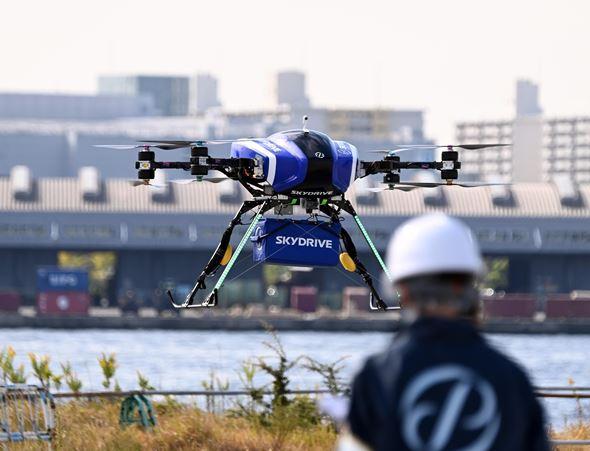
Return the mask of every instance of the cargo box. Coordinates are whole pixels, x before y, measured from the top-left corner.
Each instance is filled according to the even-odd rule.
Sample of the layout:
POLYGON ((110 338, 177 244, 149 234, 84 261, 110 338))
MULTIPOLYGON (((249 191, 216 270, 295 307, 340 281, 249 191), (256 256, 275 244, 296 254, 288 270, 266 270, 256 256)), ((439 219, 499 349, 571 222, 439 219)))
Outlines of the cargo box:
POLYGON ((290 299, 290 307, 301 312, 315 312, 317 308, 317 288, 309 286, 294 286, 291 288, 290 299))
POLYGON ((261 262, 293 266, 334 266, 339 263, 340 244, 339 235, 341 227, 339 223, 320 222, 316 223, 303 220, 265 218, 258 224, 251 239, 253 243, 253 257, 255 262, 261 262))
POLYGON ((40 315, 87 315, 89 310, 90 302, 90 297, 88 293, 78 292, 42 292, 37 294, 37 310, 40 315))
POLYGON ((88 292, 89 282, 88 272, 84 269, 73 268, 43 267, 37 268, 37 292, 49 292, 53 291, 60 292, 71 291, 84 292, 88 292))
POLYGON ((22 303, 22 299, 21 295, 17 292, 11 291, 0 291, 0 311, 7 312, 17 312, 22 303))

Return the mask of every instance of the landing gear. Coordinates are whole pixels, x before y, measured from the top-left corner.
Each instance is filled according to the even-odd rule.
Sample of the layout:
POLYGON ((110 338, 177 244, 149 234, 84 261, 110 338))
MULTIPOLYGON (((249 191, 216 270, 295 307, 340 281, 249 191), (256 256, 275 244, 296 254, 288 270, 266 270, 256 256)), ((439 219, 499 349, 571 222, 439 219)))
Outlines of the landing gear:
MULTIPOLYGON (((176 303, 170 290, 166 291, 174 308, 204 308, 213 307, 218 304, 218 293, 245 245, 252 235, 258 223, 266 212, 277 207, 281 207, 293 205, 293 199, 283 199, 271 198, 245 201, 224 232, 219 244, 211 258, 199 276, 193 288, 182 303, 176 303), (232 254, 229 250, 231 236, 235 227, 241 224, 242 215, 256 208, 256 212, 240 242, 232 254), (201 303, 195 303, 194 298, 199 291, 206 289, 205 280, 216 272, 222 265, 226 266, 209 295, 201 303)), ((341 226, 340 231, 340 237, 347 255, 345 258, 348 263, 348 268, 360 275, 370 291, 369 305, 371 310, 396 310, 400 308, 396 306, 388 306, 382 299, 374 286, 372 277, 358 257, 358 253, 350 234, 341 226)), ((347 199, 325 201, 319 204, 319 210, 328 216, 332 222, 340 223, 340 212, 343 211, 351 215, 377 260, 386 274, 390 278, 389 272, 351 203, 347 199)))
POLYGON ((220 241, 213 255, 199 276, 192 290, 187 296, 182 304, 176 303, 170 290, 166 291, 172 304, 176 308, 204 308, 217 306, 218 300, 218 292, 246 243, 252 234, 258 222, 267 211, 275 207, 278 201, 272 200, 252 200, 250 201, 244 201, 241 207, 224 232, 220 241), (227 256, 230 243, 231 236, 235 226, 242 224, 241 219, 244 214, 257 207, 259 207, 240 242, 232 254, 215 286, 208 296, 200 303, 194 304, 194 298, 198 291, 206 289, 205 279, 209 276, 213 275, 224 262, 227 256))
MULTIPOLYGON (((388 306, 382 299, 374 286, 372 277, 362 262, 360 261, 356 247, 348 232, 342 226, 340 236, 346 251, 355 264, 356 268, 355 272, 360 275, 370 291, 369 305, 371 310, 399 310, 400 306, 388 306)), ((348 200, 333 202, 338 208, 350 214, 353 218, 366 241, 388 278, 391 279, 389 271, 369 236, 353 206, 348 200)), ((320 207, 321 211, 328 215, 334 220, 339 220, 339 210, 328 204, 320 207)))

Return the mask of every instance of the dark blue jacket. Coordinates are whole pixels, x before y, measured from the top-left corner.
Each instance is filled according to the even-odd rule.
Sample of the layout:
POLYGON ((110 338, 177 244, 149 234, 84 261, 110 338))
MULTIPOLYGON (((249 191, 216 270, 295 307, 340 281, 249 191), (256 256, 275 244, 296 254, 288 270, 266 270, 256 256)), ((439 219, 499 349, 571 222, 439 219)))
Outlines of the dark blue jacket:
POLYGON ((542 409, 524 372, 513 362, 490 346, 473 325, 465 321, 422 318, 397 335, 389 349, 368 359, 364 367, 354 380, 348 421, 352 434, 374 450, 425 450, 429 451, 448 450, 549 450, 542 409))

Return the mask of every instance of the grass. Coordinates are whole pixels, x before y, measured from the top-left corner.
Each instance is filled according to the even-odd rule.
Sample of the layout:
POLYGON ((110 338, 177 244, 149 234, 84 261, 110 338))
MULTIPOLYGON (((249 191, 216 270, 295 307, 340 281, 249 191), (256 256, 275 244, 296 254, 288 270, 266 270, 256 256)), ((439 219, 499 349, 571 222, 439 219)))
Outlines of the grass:
MULTIPOLYGON (((334 449, 337 435, 331 424, 322 421, 314 422, 302 420, 300 407, 277 411, 263 422, 257 416, 239 417, 221 413, 210 413, 193 406, 172 401, 155 403, 158 425, 152 430, 146 430, 138 426, 120 427, 119 422, 119 401, 74 401, 58 404, 56 409, 57 425, 53 448, 60 450, 163 450, 217 450, 221 451, 322 450, 334 449)), ((552 439, 576 440, 590 439, 590 423, 580 420, 550 434, 552 439)), ((48 445, 38 442, 29 442, 11 447, 20 450, 46 450, 48 445)), ((558 446, 559 451, 585 450, 589 448, 581 446, 558 446)))
MULTIPOLYGON (((153 430, 145 430, 137 426, 122 428, 118 424, 120 403, 107 401, 85 402, 76 401, 57 405, 57 427, 54 443, 55 449, 72 450, 215 450, 223 451, 246 450, 320 450, 333 449, 337 435, 332 426, 324 423, 299 425, 297 419, 287 410, 284 415, 276 415, 270 424, 262 425, 254 418, 241 418, 228 415, 207 413, 195 407, 173 403, 160 403, 155 405, 158 423, 153 430)), ((37 442, 31 442, 13 448, 30 450, 47 449, 47 446, 37 442)))
MULTIPOLYGON (((557 440, 590 440, 590 422, 580 419, 574 422, 566 424, 560 431, 552 431, 551 438, 557 440)), ((555 447, 560 451, 583 451, 589 449, 587 445, 571 446, 562 445, 555 447)))

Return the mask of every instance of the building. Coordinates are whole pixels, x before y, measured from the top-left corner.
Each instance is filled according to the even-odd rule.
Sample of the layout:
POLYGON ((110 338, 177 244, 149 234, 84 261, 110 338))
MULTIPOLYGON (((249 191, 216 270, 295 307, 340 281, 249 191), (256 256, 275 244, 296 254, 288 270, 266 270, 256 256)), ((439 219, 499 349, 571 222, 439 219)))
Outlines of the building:
POLYGON ((521 79, 517 80, 516 89, 516 117, 536 116, 542 114, 542 110, 539 104, 538 96, 539 92, 538 85, 528 80, 521 79))
MULTIPOLYGON (((222 184, 171 185, 163 191, 132 187, 122 179, 97 179, 96 171, 82 170, 77 177, 31 178, 21 168, 9 177, 0 177, 0 261, 11 262, 0 271, 0 289, 12 289, 25 293, 30 300, 34 295, 36 267, 40 265, 56 265, 60 252, 83 252, 106 251, 115 253, 117 263, 114 284, 118 287, 132 287, 143 297, 148 297, 156 287, 171 281, 178 285, 191 285, 217 245, 220 236, 245 196, 241 191, 230 197, 222 184)), ((393 191, 382 193, 375 202, 368 202, 351 188, 348 193, 376 246, 383 252, 393 231, 404 220, 418 214, 444 212, 460 218, 471 227, 487 260, 502 259, 507 263, 504 291, 515 293, 538 293, 544 291, 568 293, 574 290, 590 290, 590 280, 587 269, 590 265, 590 185, 576 188, 577 202, 572 203, 572 193, 548 182, 497 187, 462 189, 457 187, 426 189, 404 192, 393 191)), ((234 280, 230 277, 223 293, 234 293, 233 301, 260 300, 266 291, 263 281, 262 265, 252 265, 249 243, 232 274, 241 276, 234 280)), ((340 293, 343 287, 362 283, 355 276, 335 268, 313 269, 313 280, 322 293, 340 293)), ((355 240, 360 256, 370 272, 378 277, 382 273, 353 221, 348 218, 343 223, 355 240)), ((245 227, 237 227, 233 241, 238 241, 245 227)))
POLYGON ((189 113, 193 114, 206 112, 208 110, 212 108, 220 107, 221 103, 218 96, 218 79, 209 74, 198 74, 191 79, 190 94, 190 100, 189 113))
POLYGON ((504 180, 519 182, 549 181, 559 178, 566 177, 576 183, 590 183, 590 117, 551 118, 546 120, 541 117, 523 117, 510 121, 463 123, 457 124, 456 139, 458 143, 476 143, 480 142, 499 143, 513 143, 512 147, 486 149, 475 151, 463 151, 461 157, 463 168, 462 173, 465 179, 482 180, 498 177, 504 180))
POLYGON ((188 114, 189 98, 189 78, 182 76, 162 76, 132 75, 130 76, 103 76, 99 77, 98 88, 100 94, 110 95, 145 96, 151 96, 155 107, 162 116, 184 116, 188 114))
MULTIPOLYGON (((14 165, 24 165, 30 167, 35 177, 52 177, 75 176, 80 168, 88 165, 96 166, 104 177, 134 177, 135 152, 93 148, 97 144, 127 144, 142 139, 236 138, 256 136, 267 136, 278 131, 300 128, 302 123, 301 114, 286 108, 270 111, 248 112, 228 112, 212 110, 195 116, 126 118, 101 121, 59 120, 0 120, 0 175, 6 175, 14 165)), ((375 154, 363 153, 368 149, 381 149, 393 144, 414 143, 424 143, 421 112, 391 110, 375 113, 371 110, 331 110, 318 109, 310 111, 309 127, 327 133, 337 139, 344 139, 356 145, 364 158, 376 158, 375 154), (363 126, 355 125, 356 121, 364 121, 363 126)), ((186 157, 186 149, 165 152, 166 158, 170 159, 186 157)), ((229 153, 229 145, 212 147, 212 155, 222 155, 229 153)))
POLYGON ((102 120, 126 117, 154 116, 157 112, 152 97, 144 95, 77 95, 64 94, 17 93, 0 93, 0 119, 36 119, 59 120, 102 120))
MULTIPOLYGON (((30 168, 35 177, 48 177, 75 176, 82 166, 96 166, 104 177, 135 177, 134 163, 137 152, 95 148, 97 144, 131 144, 141 139, 193 139, 197 136, 205 136, 205 130, 201 128, 202 122, 193 117, 184 117, 164 117, 124 118, 106 121, 34 120, 0 120, 0 175, 7 175, 11 168, 17 165, 24 165, 30 168)), ((186 158, 187 150, 175 150, 165 152, 166 159, 186 158)))
POLYGON ((304 72, 294 71, 282 71, 277 74, 276 97, 277 106, 287 105, 293 109, 302 110, 308 109, 310 106, 310 102, 306 92, 306 81, 304 72))
POLYGON ((516 182, 539 182, 543 181, 568 180, 574 183, 590 183, 590 117, 544 118, 538 100, 538 86, 527 80, 517 80, 516 118, 512 120, 473 122, 464 122, 456 125, 456 139, 458 143, 510 143, 511 147, 493 148, 462 152, 462 177, 467 180, 488 180, 492 179, 516 182))

